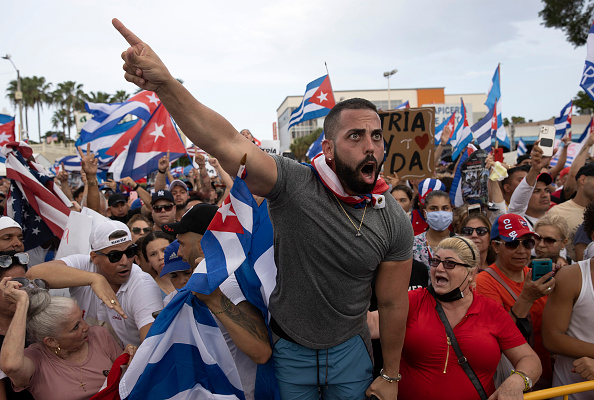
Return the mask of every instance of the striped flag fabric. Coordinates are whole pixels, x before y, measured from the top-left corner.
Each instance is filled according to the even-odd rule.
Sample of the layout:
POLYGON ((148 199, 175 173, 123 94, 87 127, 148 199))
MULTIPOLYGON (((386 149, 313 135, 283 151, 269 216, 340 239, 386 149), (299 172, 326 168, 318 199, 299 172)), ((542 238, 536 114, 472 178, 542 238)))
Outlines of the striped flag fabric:
POLYGON ((484 117, 471 127, 472 132, 474 137, 475 137, 479 147, 487 152, 490 152, 492 147, 493 122, 495 110, 493 107, 484 117))
POLYGON ((306 156, 311 160, 318 154, 322 152, 322 141, 324 140, 325 136, 324 132, 322 130, 322 132, 318 138, 311 144, 306 153, 306 156))
POLYGON ((527 149, 526 145, 521 138, 518 140, 517 147, 517 156, 521 156, 526 154, 527 153, 527 149))
POLYGON ((329 77, 329 75, 324 75, 308 84, 300 106, 298 107, 291 113, 288 128, 290 128, 295 125, 306 121, 326 116, 335 104, 333 93, 329 77))
POLYGON ((464 103, 462 98, 460 98, 461 102, 461 109, 462 117, 460 123, 462 127, 458 134, 459 136, 457 137, 456 144, 453 150, 452 157, 453 160, 456 160, 460 155, 473 140, 473 135, 468 122, 466 110, 464 103))
POLYGON ((571 126, 571 117, 573 102, 571 101, 565 105, 560 111, 559 116, 555 117, 554 124, 556 131, 556 138, 563 138, 568 132, 568 128, 570 132, 571 126))
MULTIPOLYGON (((440 124, 435 128, 435 145, 438 146, 441 142, 441 138, 443 131, 447 125, 448 128, 449 126, 450 132, 450 136, 451 136, 454 129, 456 112, 454 112, 450 117, 446 119, 440 124)), ((449 138, 448 136, 448 140, 449 142, 449 138)))
POLYGON ((461 207, 464 203, 464 199, 462 193, 462 171, 461 169, 464 163, 472 153, 474 149, 470 147, 462 153, 462 154, 457 166, 450 190, 449 194, 451 202, 456 207, 461 207))
POLYGON ((15 130, 15 117, 8 115, 4 114, 0 114, 0 147, 10 142, 16 141, 15 130))
POLYGON ((587 54, 581 80, 580 85, 589 96, 594 100, 594 22, 590 28, 590 29, 587 41, 587 54))
POLYGON ((502 113, 501 99, 500 76, 500 66, 498 65, 493 76, 488 92, 487 99, 485 104, 489 110, 494 109, 495 111, 494 113, 497 117, 497 129, 496 134, 492 136, 496 138, 500 143, 504 143, 509 142, 509 137, 508 139, 507 132, 503 124, 502 113))
POLYGON ((66 227, 72 204, 55 183, 47 170, 33 161, 27 161, 32 156, 33 152, 30 146, 23 142, 12 142, 0 149, 6 160, 6 177, 11 180, 11 187, 8 197, 6 208, 6 214, 20 224, 23 228, 25 250, 29 250, 42 244, 54 235, 61 238, 66 227))
POLYGON ((410 108, 410 105, 408 99, 407 101, 402 103, 395 107, 395 109, 406 109, 410 108))

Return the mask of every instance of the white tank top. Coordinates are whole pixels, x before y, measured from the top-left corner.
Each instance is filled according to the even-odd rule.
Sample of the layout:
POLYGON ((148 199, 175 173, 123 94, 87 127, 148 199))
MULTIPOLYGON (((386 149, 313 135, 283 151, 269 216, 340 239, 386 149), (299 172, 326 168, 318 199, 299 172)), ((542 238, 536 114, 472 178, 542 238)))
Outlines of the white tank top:
MULTIPOLYGON (((587 342, 594 343, 594 291, 590 268, 590 259, 578 262, 581 271, 582 279, 582 284, 580 293, 573 307, 572 314, 567 333, 567 335, 581 340, 587 342)), ((558 355, 554 368, 553 381, 553 386, 561 386, 584 381, 579 374, 571 372, 575 359, 558 355)), ((572 400, 579 400, 594 399, 594 392, 590 391, 568 396, 572 400)))

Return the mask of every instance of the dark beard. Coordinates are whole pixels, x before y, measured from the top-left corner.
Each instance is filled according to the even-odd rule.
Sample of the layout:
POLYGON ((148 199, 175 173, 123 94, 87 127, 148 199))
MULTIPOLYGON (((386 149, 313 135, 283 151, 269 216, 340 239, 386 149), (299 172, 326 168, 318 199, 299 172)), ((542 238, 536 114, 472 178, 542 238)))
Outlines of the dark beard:
POLYGON ((353 193, 362 195, 372 193, 379 176, 379 172, 383 163, 378 163, 373 155, 369 155, 354 169, 342 161, 337 153, 335 153, 335 165, 336 173, 341 182, 353 193), (366 183, 361 177, 361 169, 368 161, 374 161, 376 164, 375 178, 373 183, 371 184, 366 183))

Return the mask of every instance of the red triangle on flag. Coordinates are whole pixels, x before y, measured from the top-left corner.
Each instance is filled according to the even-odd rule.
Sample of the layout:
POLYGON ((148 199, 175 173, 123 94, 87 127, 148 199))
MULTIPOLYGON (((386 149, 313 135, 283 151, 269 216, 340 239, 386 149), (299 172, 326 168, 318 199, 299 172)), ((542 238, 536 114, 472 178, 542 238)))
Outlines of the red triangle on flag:
POLYGON ((330 82, 328 74, 323 82, 318 88, 314 94, 310 97, 308 101, 315 104, 325 107, 329 109, 333 108, 335 104, 332 88, 330 82))
POLYGON ((231 202, 231 196, 228 196, 217 212, 209 225, 208 230, 215 232, 215 231, 222 232, 228 232, 232 233, 243 234, 244 232, 243 228, 239 220, 236 215, 235 211, 231 202))
POLYGON ((141 139, 138 144, 137 153, 143 153, 160 151, 163 152, 169 151, 172 153, 180 153, 185 154, 186 150, 184 145, 181 141, 175 129, 169 113, 164 106, 161 105, 147 122, 143 130, 141 139))

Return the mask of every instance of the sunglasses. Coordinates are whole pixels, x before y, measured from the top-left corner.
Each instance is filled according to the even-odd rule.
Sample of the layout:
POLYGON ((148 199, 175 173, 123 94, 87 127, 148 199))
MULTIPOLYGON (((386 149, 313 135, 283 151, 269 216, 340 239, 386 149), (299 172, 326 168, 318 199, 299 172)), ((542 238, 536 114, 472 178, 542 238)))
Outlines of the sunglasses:
POLYGON ((463 227, 461 231, 462 235, 467 236, 472 236, 472 235, 475 230, 478 236, 485 236, 488 232, 489 234, 489 229, 486 227, 479 227, 475 228, 469 227, 463 227))
POLYGON ((152 231, 150 227, 139 228, 141 227, 132 227, 131 229, 130 227, 131 232, 138 235, 139 234, 142 232, 142 233, 147 234, 152 231))
POLYGON ((3 268, 8 268, 14 264, 27 265, 29 261, 29 257, 27 253, 18 253, 14 255, 1 255, 0 258, 0 267, 3 268))
POLYGON ((463 263, 459 263, 455 261, 449 260, 443 260, 436 258, 429 258, 428 262, 431 267, 438 267, 440 263, 442 263, 445 269, 453 269, 457 266, 459 265, 463 266, 467 268, 471 268, 472 267, 468 265, 463 263))
POLYGON ((563 241, 561 239, 557 239, 550 237, 541 237, 541 239, 540 240, 544 242, 544 243, 548 245, 552 245, 559 241, 563 241))
POLYGON ((174 205, 173 204, 170 204, 166 205, 158 205, 152 206, 152 209, 157 212, 162 212, 163 210, 167 212, 169 212, 173 209, 174 205))
POLYGON ((99 251, 95 251, 96 254, 107 256, 110 263, 114 263, 119 262, 122 258, 125 253, 127 258, 132 259, 136 254, 137 248, 137 244, 132 244, 125 250, 121 251, 115 250, 108 253, 103 253, 99 251))
POLYGON ((521 243, 523 247, 528 250, 532 250, 535 246, 537 241, 533 238, 527 238, 529 239, 519 240, 517 239, 510 242, 505 242, 501 241, 493 240, 493 242, 501 244, 501 243, 505 244, 505 247, 511 250, 514 250, 518 248, 521 243))
POLYGON ((38 288, 43 290, 47 290, 51 289, 49 284, 46 280, 42 279, 37 279, 29 280, 28 278, 22 277, 16 277, 11 279, 11 281, 14 281, 19 283, 22 285, 21 289, 30 288, 38 288))

